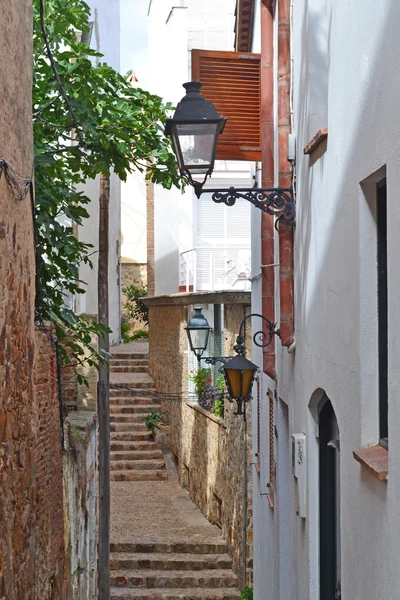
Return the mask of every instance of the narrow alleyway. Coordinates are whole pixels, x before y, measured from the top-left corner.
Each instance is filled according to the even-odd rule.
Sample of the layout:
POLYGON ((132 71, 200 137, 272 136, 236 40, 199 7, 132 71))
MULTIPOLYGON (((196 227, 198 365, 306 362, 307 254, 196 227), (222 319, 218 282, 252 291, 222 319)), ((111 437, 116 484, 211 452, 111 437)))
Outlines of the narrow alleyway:
POLYGON ((210 523, 190 500, 187 492, 179 484, 175 467, 167 452, 163 453, 156 443, 150 440, 142 418, 158 405, 154 398, 154 386, 148 371, 147 343, 137 343, 114 348, 111 363, 111 501, 111 598, 121 600, 180 600, 184 599, 221 600, 238 600, 237 576, 232 572, 232 560, 218 528, 210 523))

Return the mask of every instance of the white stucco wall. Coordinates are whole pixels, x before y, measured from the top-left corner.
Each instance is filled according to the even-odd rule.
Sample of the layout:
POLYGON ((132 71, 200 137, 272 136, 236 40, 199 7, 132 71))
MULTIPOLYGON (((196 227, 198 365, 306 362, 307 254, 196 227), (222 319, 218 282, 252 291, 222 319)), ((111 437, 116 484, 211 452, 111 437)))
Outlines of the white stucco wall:
MULTIPOLYGON (((397 330, 400 299, 400 272, 397 265, 400 212, 396 190, 400 185, 398 91, 400 87, 400 73, 397 67, 400 45, 397 31, 400 20, 400 5, 397 1, 297 0, 294 4, 294 122, 297 145, 297 223, 295 233, 295 285, 296 353, 289 356, 285 348, 278 352, 278 394, 289 406, 289 434, 306 432, 308 467, 308 519, 304 521, 295 515, 293 480, 291 475, 293 567, 296 600, 318 600, 318 447, 314 417, 318 395, 313 394, 318 388, 326 391, 336 413, 340 432, 341 453, 341 562, 342 598, 395 600, 400 595, 400 556, 398 551, 400 500, 398 492, 400 476, 397 466, 400 456, 399 432, 400 408, 399 402, 400 376, 397 364, 400 340, 397 330), (376 229, 373 212, 366 198, 374 187, 359 184, 386 164, 388 199, 389 385, 389 482, 379 482, 353 459, 352 450, 378 441, 376 257, 376 229), (321 127, 329 127, 327 150, 314 160, 303 154, 303 149, 321 127)), ((286 467, 278 463, 278 473, 282 476, 286 467)))
MULTIPOLYGON (((93 270, 84 264, 80 269, 80 279, 86 283, 82 286, 87 290, 85 294, 76 296, 76 311, 96 315, 98 311, 97 290, 97 279, 99 200, 100 181, 98 176, 95 181, 89 181, 82 187, 82 191, 92 200, 87 208, 90 216, 79 229, 79 237, 82 241, 93 244, 92 254, 93 270)), ((121 216, 121 185, 119 180, 115 175, 111 175, 110 199, 109 246, 109 324, 112 331, 110 335, 110 343, 116 343, 120 338, 120 288, 119 275, 121 216)), ((119 71, 120 65, 120 7, 119 0, 87 0, 91 10, 91 18, 93 22, 93 30, 90 46, 103 53, 104 58, 98 59, 109 64, 115 69, 119 71)))

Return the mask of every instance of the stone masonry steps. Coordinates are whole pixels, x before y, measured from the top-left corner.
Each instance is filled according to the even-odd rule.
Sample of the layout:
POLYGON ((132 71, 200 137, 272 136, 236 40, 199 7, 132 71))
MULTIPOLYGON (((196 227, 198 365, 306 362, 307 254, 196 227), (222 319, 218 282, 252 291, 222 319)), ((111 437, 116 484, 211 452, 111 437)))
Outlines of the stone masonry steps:
POLYGON ((186 570, 148 570, 137 570, 111 571, 110 576, 110 584, 117 587, 140 588, 144 588, 148 589, 155 588, 176 588, 180 589, 189 588, 228 588, 237 586, 237 577, 230 569, 210 570, 202 570, 190 572, 186 570))
POLYGON ((144 367, 142 366, 132 365, 116 366, 112 364, 111 363, 110 372, 113 373, 143 373, 144 367))
POLYGON ((232 570, 232 560, 227 551, 226 543, 222 540, 213 542, 193 542, 189 541, 133 543, 111 544, 111 600, 118 600, 238 600, 240 595, 237 589, 237 577, 232 570))
POLYGON ((142 450, 134 451, 125 450, 115 451, 111 451, 110 456, 112 461, 140 460, 159 459, 163 459, 162 451, 155 447, 153 450, 153 448, 142 450))
POLYGON ((133 431, 137 433, 145 432, 149 435, 148 429, 144 423, 137 422, 133 423, 130 420, 129 422, 117 423, 112 422, 110 425, 111 432, 129 432, 133 431))
POLYGON ((167 480, 167 471, 165 470, 124 470, 119 471, 111 471, 110 477, 111 481, 160 481, 167 480))
POLYGON ((111 435, 111 442, 115 441, 138 442, 144 442, 149 441, 149 435, 148 431, 145 431, 136 433, 132 431, 126 432, 127 431, 117 432, 119 431, 113 432, 112 430, 111 435))
POLYGON ((114 471, 137 470, 147 470, 145 471, 161 470, 165 469, 165 464, 163 456, 162 459, 146 459, 124 460, 112 460, 111 465, 111 470, 114 471))
POLYGON ((165 570, 196 571, 204 569, 208 570, 223 569, 232 569, 232 558, 227 554, 218 555, 212 554, 201 554, 199 555, 188 553, 113 553, 110 565, 111 570, 145 570, 143 569, 157 570, 161 569, 165 570))
POLYGON ((146 398, 148 403, 153 401, 156 395, 156 390, 153 388, 144 389, 140 388, 136 389, 134 388, 128 387, 124 384, 121 386, 116 386, 112 384, 110 387, 110 403, 115 398, 119 399, 124 398, 131 398, 135 397, 146 398))
POLYGON ((145 441, 120 441, 112 439, 111 444, 111 452, 128 452, 149 451, 153 450, 159 447, 153 442, 148 439, 145 441))
POLYGON ((239 592, 233 589, 190 589, 148 589, 112 588, 110 596, 111 600, 239 600, 239 592))
POLYGON ((155 404, 149 404, 145 405, 141 404, 140 405, 132 404, 117 406, 110 406, 110 412, 111 416, 118 415, 127 415, 132 417, 136 414, 140 413, 142 418, 147 414, 156 409, 160 409, 160 406, 155 404))
POLYGON ((142 405, 151 406, 151 408, 155 408, 159 405, 158 400, 154 399, 150 396, 137 395, 132 393, 122 396, 121 393, 117 395, 110 395, 110 406, 130 406, 133 402, 137 406, 142 405))
POLYGON ((145 367, 146 372, 148 367, 149 363, 148 359, 118 359, 112 358, 110 362, 111 362, 111 366, 131 366, 129 365, 141 366, 145 367))
POLYGON ((144 360, 148 361, 149 356, 148 353, 137 353, 133 352, 129 353, 121 352, 113 352, 111 362, 115 360, 144 360))

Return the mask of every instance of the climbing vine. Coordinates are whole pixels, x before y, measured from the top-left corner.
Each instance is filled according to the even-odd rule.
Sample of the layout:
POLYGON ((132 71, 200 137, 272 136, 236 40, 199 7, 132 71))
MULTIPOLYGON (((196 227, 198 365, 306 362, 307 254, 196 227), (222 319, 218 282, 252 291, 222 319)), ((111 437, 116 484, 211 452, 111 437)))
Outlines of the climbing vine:
POLYGON ((158 97, 131 85, 128 77, 124 77, 102 61, 102 55, 89 47, 89 32, 90 8, 83 0, 34 0, 34 63, 33 100, 35 167, 34 171, 35 193, 34 210, 37 234, 37 253, 38 261, 36 311, 38 319, 51 321, 55 326, 63 362, 87 361, 96 366, 99 356, 91 341, 93 336, 104 332, 103 327, 74 313, 71 303, 74 295, 84 293, 83 282, 79 281, 79 267, 82 263, 91 265, 92 246, 77 235, 78 227, 89 217, 87 207, 90 201, 82 191, 81 185, 101 173, 108 175, 114 171, 123 182, 132 169, 139 169, 149 179, 168 188, 181 185, 170 144, 162 134, 167 112, 171 107, 158 97))

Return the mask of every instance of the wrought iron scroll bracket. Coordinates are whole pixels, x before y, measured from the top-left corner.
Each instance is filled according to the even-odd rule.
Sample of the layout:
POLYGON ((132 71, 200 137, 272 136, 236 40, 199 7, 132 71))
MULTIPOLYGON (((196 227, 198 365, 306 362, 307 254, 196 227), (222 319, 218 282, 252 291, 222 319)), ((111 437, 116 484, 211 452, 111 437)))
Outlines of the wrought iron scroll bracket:
POLYGON ((231 187, 227 189, 204 189, 196 188, 196 195, 199 196, 204 193, 212 193, 212 200, 216 203, 222 203, 228 206, 233 206, 239 198, 246 200, 264 212, 277 217, 282 217, 290 221, 295 221, 295 204, 293 188, 284 188, 280 186, 276 188, 237 188, 231 187))
POLYGON ((252 313, 243 318, 240 325, 239 334, 236 341, 237 342, 234 348, 235 352, 240 355, 244 355, 246 351, 245 346, 244 327, 247 320, 253 317, 258 317, 267 324, 267 332, 264 330, 256 331, 253 335, 253 341, 256 346, 264 348, 270 345, 274 335, 280 337, 280 329, 277 329, 277 325, 262 315, 257 313, 252 313))

